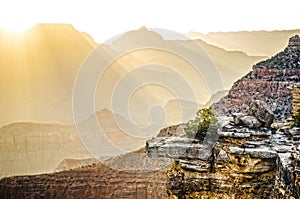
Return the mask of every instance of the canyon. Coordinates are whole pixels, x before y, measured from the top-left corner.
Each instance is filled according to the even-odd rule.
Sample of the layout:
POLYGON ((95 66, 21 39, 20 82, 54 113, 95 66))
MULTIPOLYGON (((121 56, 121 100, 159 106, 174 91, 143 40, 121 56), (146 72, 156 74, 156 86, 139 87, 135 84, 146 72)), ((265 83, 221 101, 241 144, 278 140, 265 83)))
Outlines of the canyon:
POLYGON ((300 129, 292 126, 291 113, 299 107, 299 89, 298 85, 300 70, 300 51, 297 35, 290 39, 289 45, 281 52, 267 60, 258 63, 253 66, 253 70, 234 83, 227 95, 210 107, 217 115, 222 125, 217 133, 210 136, 202 142, 188 137, 184 134, 182 124, 162 129, 158 137, 148 140, 145 149, 126 154, 100 162, 60 172, 38 175, 9 177, 0 179, 0 198, 129 198, 218 198, 275 198, 280 199, 300 197, 299 183, 300 175, 300 129), (274 118, 269 122, 264 116, 269 115, 264 111, 253 111, 259 115, 253 114, 252 102, 257 100, 266 104, 268 112, 272 112, 274 118), (244 117, 243 123, 235 122, 233 117, 236 113, 254 116, 250 119, 244 117), (259 122, 259 126, 251 126, 254 120, 259 122))

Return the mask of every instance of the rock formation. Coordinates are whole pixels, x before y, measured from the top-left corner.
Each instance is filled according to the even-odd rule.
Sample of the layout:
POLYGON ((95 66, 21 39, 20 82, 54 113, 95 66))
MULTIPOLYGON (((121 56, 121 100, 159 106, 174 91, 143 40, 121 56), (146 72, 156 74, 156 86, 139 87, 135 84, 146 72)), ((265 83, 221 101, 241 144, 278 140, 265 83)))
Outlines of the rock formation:
POLYGON ((295 40, 299 41, 297 36, 296 36, 291 38, 288 46, 281 52, 271 58, 264 61, 260 62, 253 66, 253 71, 250 72, 242 78, 234 83, 228 94, 217 103, 213 104, 211 107, 218 115, 230 115, 231 112, 247 112, 251 101, 255 99, 265 101, 271 108, 275 115, 275 121, 283 121, 292 113, 292 95, 288 88, 290 86, 300 81, 300 50, 298 45, 295 40))
POLYGON ((273 113, 270 109, 265 102, 259 100, 255 100, 250 104, 249 113, 251 115, 258 119, 265 127, 270 127, 273 122, 274 118, 274 114, 273 113))
MULTIPOLYGON (((221 122, 223 125, 218 132, 218 140, 212 145, 205 143, 201 143, 189 138, 162 137, 153 139, 147 142, 147 152, 149 157, 170 157, 175 159, 173 164, 167 171, 168 180, 167 185, 167 190, 168 198, 248 198, 267 199, 272 198, 277 199, 296 198, 300 198, 300 128, 292 128, 289 122, 277 124, 277 129, 270 128, 274 118, 273 113, 265 103, 256 99, 251 104, 247 114, 243 113, 233 113, 233 118, 219 117, 225 122, 221 122)), ((295 100, 293 106, 299 106, 299 102, 295 100)), ((276 126, 274 123, 272 127, 276 126)))
POLYGON ((250 107, 248 113, 248 115, 243 113, 232 113, 233 119, 234 120, 230 122, 234 125, 238 125, 242 123, 243 124, 250 128, 257 128, 261 126, 270 127, 273 122, 274 118, 274 114, 273 113, 265 102, 258 100, 254 100, 256 101, 251 102, 250 107))
POLYGON ((166 168, 171 164, 169 160, 158 158, 148 158, 144 152, 130 153, 111 159, 104 163, 99 162, 79 168, 50 174, 27 176, 19 176, 0 179, 0 199, 30 198, 43 198, 52 199, 61 198, 88 198, 111 199, 118 199, 122 198, 127 199, 143 198, 160 199, 166 197, 166 168))
POLYGON ((294 36, 289 39, 289 43, 288 46, 293 48, 297 48, 300 49, 300 39, 299 35, 296 35, 294 36))
POLYGON ((131 173, 118 171, 99 163, 86 167, 68 171, 64 171, 57 173, 32 176, 21 176, 10 178, 5 178, 0 180, 0 197, 9 199, 22 198, 95 198, 108 199, 113 198, 117 199, 124 198, 147 198, 160 199, 165 197, 165 180, 165 170, 143 173, 131 173))
POLYGON ((222 126, 218 132, 219 139, 211 147, 206 142, 201 143, 182 138, 180 140, 172 138, 157 138, 147 142, 147 152, 150 157, 162 156, 175 158, 174 163, 167 173, 168 178, 167 187, 168 198, 274 198, 278 199, 289 198, 300 198, 300 171, 299 167, 300 141, 300 128, 292 128, 290 123, 286 122, 277 126, 277 130, 270 128, 273 121, 284 121, 299 105, 299 89, 295 86, 300 79, 300 55, 298 35, 290 39, 288 47, 284 51, 269 59, 253 66, 253 70, 244 77, 236 82, 226 97, 222 98, 219 102, 212 105, 212 109, 220 115, 233 115, 232 121, 222 126), (291 93, 288 89, 292 84, 291 93))
POLYGON ((168 198, 265 198, 274 198, 281 199, 290 197, 299 198, 299 150, 297 147, 300 142, 300 129, 283 126, 276 131, 263 127, 251 129, 243 125, 234 126, 227 124, 222 127, 218 133, 219 138, 212 148, 204 143, 199 143, 187 138, 156 138, 147 142, 147 152, 150 157, 170 157, 175 159, 174 163, 169 169, 167 173, 168 178, 167 187, 168 198))

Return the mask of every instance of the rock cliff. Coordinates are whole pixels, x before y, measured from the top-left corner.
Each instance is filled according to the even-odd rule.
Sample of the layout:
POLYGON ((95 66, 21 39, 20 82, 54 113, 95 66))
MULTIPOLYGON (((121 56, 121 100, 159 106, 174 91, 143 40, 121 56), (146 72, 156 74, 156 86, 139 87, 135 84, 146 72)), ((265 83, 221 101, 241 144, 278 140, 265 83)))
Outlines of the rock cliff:
POLYGON ((252 198, 265 199, 274 198, 278 199, 289 198, 300 198, 299 185, 299 179, 300 175, 299 168, 299 157, 300 129, 296 128, 290 128, 287 123, 276 131, 263 127, 253 129, 242 125, 233 126, 229 123, 222 127, 218 133, 219 140, 212 146, 206 143, 201 143, 189 138, 176 138, 172 137, 164 138, 156 138, 147 142, 147 152, 150 157, 170 157, 176 159, 167 172, 167 190, 168 198, 252 198))
POLYGON ((100 162, 79 168, 48 174, 28 176, 19 176, 0 179, 0 199, 29 198, 45 198, 49 199, 64 198, 81 198, 118 199, 130 199, 143 198, 160 199, 166 197, 166 167, 170 164, 169 160, 148 158, 144 153, 129 153, 125 155, 108 160, 105 164, 100 162), (145 169, 150 167, 150 171, 145 169))
POLYGON ((287 87, 300 81, 300 49, 298 43, 297 36, 290 38, 289 45, 284 50, 269 59, 260 62, 253 66, 253 70, 243 77, 234 83, 227 96, 226 96, 216 103, 211 106, 216 113, 220 115, 228 115, 232 112, 247 112, 249 102, 255 99, 261 100, 267 102, 275 114, 275 121, 284 121, 289 116, 292 111, 292 94, 287 87))
POLYGON ((274 198, 278 199, 289 198, 300 198, 300 173, 299 160, 300 128, 293 128, 289 120, 285 120, 299 105, 300 56, 299 37, 295 36, 290 38, 288 47, 283 51, 272 57, 253 66, 253 70, 235 83, 227 95, 218 102, 211 106, 215 113, 222 115, 223 124, 218 133, 216 143, 200 142, 187 138, 156 138, 147 142, 147 152, 150 157, 170 157, 175 159, 173 164, 167 171, 168 180, 167 185, 168 198, 259 198, 274 198), (233 116, 230 123, 224 115, 233 116), (273 123, 273 119, 277 121, 286 121, 283 123, 273 123))

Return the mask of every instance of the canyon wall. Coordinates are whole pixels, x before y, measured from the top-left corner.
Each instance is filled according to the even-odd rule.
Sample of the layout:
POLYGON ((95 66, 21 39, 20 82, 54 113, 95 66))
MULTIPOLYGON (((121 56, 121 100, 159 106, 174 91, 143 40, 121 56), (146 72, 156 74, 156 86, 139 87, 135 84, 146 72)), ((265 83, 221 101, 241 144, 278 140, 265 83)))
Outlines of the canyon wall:
POLYGON ((25 198, 45 198, 49 199, 64 198, 81 198, 118 199, 135 199, 140 198, 147 199, 157 199, 166 198, 166 168, 169 163, 168 160, 148 158, 144 153, 129 153, 122 156, 111 159, 104 163, 100 162, 74 169, 55 173, 29 176, 18 176, 0 179, 0 198, 6 199, 25 198), (149 171, 144 168, 151 168, 149 171))
POLYGON ((233 126, 227 123, 218 133, 218 141, 213 145, 188 138, 156 138, 148 141, 147 146, 147 152, 150 157, 170 157, 175 159, 173 165, 167 170, 167 190, 168 198, 174 199, 181 198, 248 198, 266 199, 273 198, 279 199, 300 197, 299 186, 300 172, 299 168, 300 155, 299 157, 300 132, 300 128, 291 128, 287 124, 275 131, 264 127, 253 129, 243 126, 233 126))
POLYGON ((219 101, 211 106, 215 113, 219 115, 229 115, 233 112, 245 112, 248 110, 250 102, 255 99, 264 101, 268 103, 275 115, 275 121, 284 121, 293 112, 292 103, 292 95, 288 88, 290 86, 300 81, 300 50, 298 44, 293 43, 289 43, 289 45, 281 52, 272 57, 253 66, 253 70, 234 83, 228 94, 219 101))

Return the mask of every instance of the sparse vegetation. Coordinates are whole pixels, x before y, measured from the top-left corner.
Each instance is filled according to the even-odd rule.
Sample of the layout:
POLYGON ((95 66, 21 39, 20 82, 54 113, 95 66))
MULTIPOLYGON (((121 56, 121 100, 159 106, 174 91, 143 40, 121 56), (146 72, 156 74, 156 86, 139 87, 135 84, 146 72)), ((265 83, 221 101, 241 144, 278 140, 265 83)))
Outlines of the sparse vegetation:
POLYGON ((216 132, 219 127, 219 124, 217 119, 214 115, 210 108, 203 108, 205 109, 201 109, 197 112, 196 117, 194 120, 190 120, 185 126, 185 131, 188 136, 194 136, 196 139, 203 140, 208 132, 216 132))
POLYGON ((293 127, 300 127, 300 109, 299 109, 296 111, 297 112, 292 115, 293 121, 293 127))

